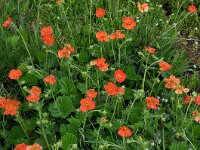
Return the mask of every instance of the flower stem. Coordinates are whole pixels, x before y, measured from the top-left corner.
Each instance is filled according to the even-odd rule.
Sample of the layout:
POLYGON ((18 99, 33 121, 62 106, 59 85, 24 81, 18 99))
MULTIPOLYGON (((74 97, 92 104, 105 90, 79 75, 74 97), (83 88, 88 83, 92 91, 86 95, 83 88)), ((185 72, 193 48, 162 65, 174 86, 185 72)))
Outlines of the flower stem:
MULTIPOLYGON (((50 150, 50 145, 47 138, 45 130, 42 124, 41 127, 42 133, 41 133, 43 136, 47 145, 48 149, 50 150)), ((36 108, 39 114, 39 118, 41 122, 42 118, 41 106, 39 102, 36 108)))
POLYGON ((19 123, 25 134, 28 139, 29 141, 30 139, 26 131, 25 124, 24 126, 23 121, 19 114, 17 115, 16 116, 17 122, 19 123))

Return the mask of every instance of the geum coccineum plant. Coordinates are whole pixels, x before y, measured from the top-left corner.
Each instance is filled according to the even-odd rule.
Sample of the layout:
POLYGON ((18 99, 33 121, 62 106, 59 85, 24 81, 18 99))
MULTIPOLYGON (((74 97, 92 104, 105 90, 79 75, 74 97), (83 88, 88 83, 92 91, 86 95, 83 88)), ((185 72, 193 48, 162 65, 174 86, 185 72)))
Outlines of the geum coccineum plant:
POLYGON ((56 2, 34 1, 32 6, 37 11, 36 24, 32 20, 30 29, 34 34, 27 34, 28 38, 19 25, 13 13, 2 22, 2 31, 9 35, 18 36, 23 41, 22 45, 25 49, 29 58, 17 67, 12 67, 6 75, 8 81, 17 87, 14 96, 5 91, 0 98, 0 103, 2 130, 0 139, 2 143, 0 149, 31 150, 55 150, 62 149, 66 150, 85 149, 159 149, 198 149, 200 136, 196 132, 200 130, 199 107, 200 103, 199 96, 191 87, 189 82, 182 78, 183 58, 174 51, 172 43, 174 37, 182 22, 186 20, 188 16, 195 16, 199 10, 193 5, 180 5, 186 7, 180 16, 180 7, 176 13, 168 18, 156 2, 146 2, 138 1, 134 3, 126 1, 85 1, 57 1, 56 2))

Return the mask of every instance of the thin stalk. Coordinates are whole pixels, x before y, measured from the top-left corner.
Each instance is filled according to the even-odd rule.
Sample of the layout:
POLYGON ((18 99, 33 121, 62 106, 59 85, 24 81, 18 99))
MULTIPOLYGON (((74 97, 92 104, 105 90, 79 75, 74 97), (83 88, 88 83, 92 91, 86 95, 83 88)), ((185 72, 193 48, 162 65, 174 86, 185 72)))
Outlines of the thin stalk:
MULTIPOLYGON (((50 150, 50 145, 47 138, 45 130, 43 126, 44 125, 41 125, 42 133, 43 136, 47 145, 48 149, 50 150)), ((39 114, 39 118, 41 122, 42 119, 42 114, 41 110, 40 103, 37 104, 40 104, 36 107, 39 114)))
MULTIPOLYGON (((135 98, 131 105, 130 109, 131 110, 136 100, 135 98)), ((131 112, 130 110, 128 114, 127 117, 127 121, 126 121, 127 123, 131 112)))
POLYGON ((164 130, 164 126, 163 128, 163 150, 165 150, 165 139, 164 130))
POLYGON ((14 27, 19 34, 22 40, 26 50, 28 54, 30 59, 31 59, 31 63, 34 68, 33 60, 29 50, 25 41, 25 40, 20 31, 14 23, 13 25, 14 27))
POLYGON ((16 116, 16 118, 17 120, 23 130, 25 134, 28 139, 29 141, 30 139, 26 131, 25 125, 23 124, 23 120, 21 118, 19 114, 16 116))
POLYGON ((93 0, 90 0, 90 13, 89 26, 89 46, 91 42, 91 29, 92 25, 91 27, 92 21, 92 10, 93 0))
POLYGON ((115 104, 114 111, 112 115, 111 120, 112 121, 116 112, 118 102, 118 98, 115 102, 115 104))
POLYGON ((148 70, 148 66, 147 68, 149 58, 149 54, 148 53, 148 57, 146 61, 145 70, 142 82, 142 88, 144 91, 144 85, 146 77, 147 72, 148 70))

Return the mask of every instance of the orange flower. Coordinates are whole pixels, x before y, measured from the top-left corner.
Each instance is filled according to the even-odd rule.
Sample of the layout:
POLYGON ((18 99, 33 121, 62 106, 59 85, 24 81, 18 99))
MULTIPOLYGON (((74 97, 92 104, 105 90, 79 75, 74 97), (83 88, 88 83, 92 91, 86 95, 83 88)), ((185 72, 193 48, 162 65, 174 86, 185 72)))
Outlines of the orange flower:
POLYGON ((109 64, 104 62, 106 62, 106 59, 104 58, 99 58, 90 62, 90 65, 96 65, 99 69, 101 71, 107 71, 108 69, 109 64))
POLYGON ((122 25, 125 29, 130 30, 132 30, 136 25, 136 23, 133 18, 129 17, 124 17, 123 20, 123 24, 122 25))
POLYGON ((103 18, 106 12, 104 9, 100 8, 97 9, 95 15, 96 13, 96 17, 101 18, 103 18))
POLYGON ((75 51, 71 44, 66 44, 67 49, 72 53, 75 53, 75 51))
POLYGON ((110 35, 110 39, 114 40, 115 39, 124 39, 125 38, 125 34, 121 33, 121 31, 120 30, 116 30, 115 32, 110 35))
POLYGON ((109 64, 107 63, 106 63, 102 64, 102 65, 98 67, 100 71, 107 71, 108 69, 109 64))
POLYGON ((118 87, 117 90, 116 94, 113 96, 119 96, 124 95, 125 91, 123 87, 118 87))
POLYGON ((56 3, 60 4, 64 3, 64 0, 57 0, 56 3))
POLYGON ((22 144, 18 144, 15 148, 14 150, 26 150, 28 146, 29 145, 27 145, 23 143, 22 144))
POLYGON ((189 89, 188 88, 184 88, 184 87, 178 84, 175 89, 174 89, 176 94, 182 94, 183 92, 188 93, 189 91, 189 89))
POLYGON ((102 117, 101 120, 102 122, 106 122, 107 121, 107 117, 102 117))
POLYGON ((159 100, 152 96, 150 97, 146 97, 147 107, 151 109, 157 109, 157 106, 161 105, 159 104, 159 100))
POLYGON ((70 51, 68 49, 67 50, 65 46, 64 48, 58 51, 58 57, 61 58, 66 57, 67 59, 70 55, 70 51))
POLYGON ((55 40, 53 36, 51 35, 46 35, 48 36, 43 36, 42 38, 43 42, 45 45, 49 45, 49 46, 53 45, 55 40))
POLYGON ((20 102, 19 102, 15 100, 7 99, 5 106, 4 116, 5 115, 10 115, 8 114, 12 115, 16 115, 17 113, 18 107, 19 109, 20 102))
POLYGON ((121 83, 125 81, 126 77, 126 74, 122 71, 124 70, 116 70, 114 73, 114 78, 115 78, 117 82, 121 83))
POLYGON ((191 100, 191 96, 187 95, 186 96, 184 99, 183 105, 184 104, 189 104, 192 99, 191 100))
POLYGON ((109 38, 106 32, 102 31, 100 31, 96 33, 96 37, 99 42, 108 42, 109 40, 109 38))
POLYGON ((131 128, 130 130, 127 126, 121 126, 118 130, 118 134, 123 137, 130 137, 132 134, 131 128))
POLYGON ((149 8, 148 4, 146 3, 140 4, 140 2, 138 2, 137 6, 139 10, 141 13, 148 12, 149 8))
POLYGON ((10 26, 11 24, 12 19, 9 17, 8 18, 5 22, 4 22, 2 26, 5 28, 10 26))
POLYGON ((11 71, 10 69, 9 75, 8 75, 10 79, 17 80, 21 77, 22 73, 23 72, 19 69, 14 70, 16 69, 12 69, 11 71))
POLYGON ((87 97, 92 98, 96 98, 98 94, 99 93, 94 91, 96 90, 93 89, 89 89, 91 90, 87 90, 86 95, 87 93, 87 97))
POLYGON ((40 100, 40 96, 38 95, 28 95, 27 97, 26 95, 26 100, 28 100, 30 102, 36 102, 40 100))
POLYGON ((196 97, 193 101, 195 103, 200 106, 200 95, 196 97))
POLYGON ((52 35, 53 31, 51 26, 46 26, 48 27, 42 27, 41 32, 41 36, 47 36, 52 35))
POLYGON ((192 13, 197 12, 197 9, 195 5, 191 5, 187 7, 189 8, 187 10, 192 13))
POLYGON ((0 108, 4 108, 6 103, 6 98, 5 97, 1 97, 0 100, 0 108))
POLYGON ((112 96, 116 95, 117 91, 118 93, 118 88, 117 87, 114 83, 110 82, 109 81, 107 85, 104 85, 104 87, 106 91, 107 94, 110 95, 114 95, 112 96))
POLYGON ((160 66, 159 70, 164 71, 170 70, 172 67, 172 65, 171 65, 166 62, 159 62, 159 66, 160 66))
POLYGON ((56 81, 55 77, 52 75, 48 75, 50 76, 47 76, 44 78, 44 82, 52 84, 54 84, 56 81))
POLYGON ((196 117, 193 119, 198 123, 200 124, 200 115, 196 117))
POLYGON ((41 92, 42 92, 40 88, 36 86, 32 86, 31 90, 30 88, 29 91, 30 95, 26 96, 26 100, 28 100, 30 102, 35 102, 40 100, 40 96, 41 92))
POLYGON ((86 112, 90 110, 93 110, 95 107, 96 104, 93 100, 92 102, 92 98, 88 98, 88 97, 84 99, 81 99, 80 104, 81 104, 80 109, 82 112, 86 112))
POLYGON ((36 143, 31 146, 28 146, 26 150, 42 150, 42 146, 40 146, 40 145, 36 143))
POLYGON ((17 145, 16 146, 14 149, 15 150, 27 150, 28 145, 27 145, 23 143, 17 145))
POLYGON ((30 94, 33 95, 40 95, 42 91, 41 90, 40 88, 36 86, 32 86, 32 87, 29 91, 30 94))
POLYGON ((155 53, 156 51, 156 49, 150 47, 146 47, 145 50, 146 50, 150 53, 155 53))
POLYGON ((193 111, 192 114, 195 118, 196 117, 198 116, 198 111, 196 110, 197 111, 193 111))
POLYGON ((180 79, 179 79, 172 75, 170 75, 169 79, 165 78, 164 77, 164 82, 166 82, 165 88, 166 87, 168 89, 173 88, 171 89, 176 89, 178 83, 179 85, 180 83, 180 79))

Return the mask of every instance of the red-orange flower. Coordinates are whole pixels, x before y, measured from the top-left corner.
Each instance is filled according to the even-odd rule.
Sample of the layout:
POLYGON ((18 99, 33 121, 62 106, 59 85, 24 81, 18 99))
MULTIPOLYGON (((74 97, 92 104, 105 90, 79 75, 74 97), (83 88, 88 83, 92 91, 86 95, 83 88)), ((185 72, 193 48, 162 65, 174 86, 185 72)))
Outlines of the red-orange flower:
POLYGON ((179 84, 175 87, 177 88, 174 88, 176 94, 182 94, 183 92, 188 93, 189 91, 189 89, 187 88, 185 88, 179 84))
POLYGON ((48 36, 43 36, 42 38, 43 42, 45 45, 49 45, 49 46, 53 45, 55 40, 53 36, 51 35, 46 35, 48 36))
POLYGON ((156 51, 157 50, 151 47, 146 47, 145 50, 146 50, 150 53, 155 53, 156 51))
POLYGON ((67 49, 72 53, 75 53, 75 51, 71 44, 66 44, 67 49))
POLYGON ((87 97, 92 98, 96 98, 98 94, 99 93, 94 91, 96 90, 93 89, 88 90, 86 91, 87 97))
POLYGON ((12 19, 9 17, 8 18, 5 22, 4 22, 2 26, 5 28, 10 26, 11 24, 12 19))
POLYGON ((41 30, 41 34, 43 42, 45 45, 49 45, 49 46, 53 45, 55 40, 53 36, 53 31, 51 26, 46 26, 48 27, 43 27, 41 30))
POLYGON ((195 103, 200 106, 200 95, 196 97, 193 101, 195 103))
POLYGON ((104 87, 106 91, 107 94, 110 95, 114 95, 112 96, 116 95, 117 91, 118 93, 118 88, 117 87, 114 83, 110 82, 109 81, 107 85, 104 85, 104 87))
POLYGON ((168 89, 173 88, 171 89, 176 89, 178 83, 179 85, 180 83, 180 79, 179 79, 172 75, 171 74, 168 80, 168 78, 164 78, 164 82, 166 82, 165 88, 166 87, 168 89))
POLYGON ((61 58, 66 57, 67 59, 70 55, 70 51, 68 49, 67 50, 65 46, 64 48, 58 51, 58 57, 61 58))
POLYGON ((104 58, 99 58, 90 62, 90 65, 96 65, 99 69, 101 71, 107 71, 108 69, 109 64, 107 62, 106 64, 106 59, 104 58))
POLYGON ((7 99, 6 101, 4 115, 10 115, 8 114, 12 115, 16 115, 17 113, 18 107, 19 109, 20 102, 19 102, 15 100, 7 99))
POLYGON ((10 69, 9 75, 8 75, 10 79, 17 80, 21 77, 22 73, 23 72, 19 69, 14 70, 16 69, 12 69, 11 71, 10 69))
POLYGON ((41 32, 41 36, 47 36, 52 35, 53 31, 51 26, 46 26, 48 27, 42 27, 41 32))
POLYGON ((196 110, 197 111, 193 111, 192 114, 194 116, 194 120, 198 123, 200 124, 200 115, 198 111, 196 110))
POLYGON ((123 137, 127 137, 126 138, 131 136, 132 134, 131 128, 130 130, 127 126, 121 126, 118 130, 118 134, 123 137))
POLYGON ((15 150, 27 150, 28 145, 27 145, 23 143, 17 145, 16 146, 14 149, 15 150))
POLYGON ((28 100, 30 102, 35 102, 40 100, 40 96, 41 92, 42 92, 40 88, 36 86, 32 86, 32 87, 29 91, 30 95, 26 96, 26 100, 28 100))
POLYGON ((159 104, 159 100, 152 96, 150 97, 146 97, 147 107, 151 109, 157 109, 157 106, 161 105, 159 104))
POLYGON ((42 91, 41 90, 40 88, 36 86, 32 86, 30 90, 29 91, 30 94, 33 95, 40 95, 42 91))
POLYGON ((114 73, 114 78, 115 78, 117 82, 121 83, 125 81, 126 77, 126 74, 122 71, 124 70, 116 70, 114 73))
POLYGON ((101 120, 102 122, 106 122, 107 121, 107 117, 102 117, 101 120))
POLYGON ((159 66, 160 66, 159 70, 164 71, 170 70, 172 67, 172 65, 168 64, 169 63, 162 61, 164 62, 159 62, 159 66))
POLYGON ((114 96, 117 96, 124 95, 125 91, 123 87, 119 87, 118 86, 117 91, 114 96))
POLYGON ((196 117, 198 116, 198 111, 196 110, 197 111, 193 111, 192 114, 195 118, 196 117))
POLYGON ((192 99, 191 96, 187 95, 186 96, 183 100, 184 100, 183 104, 189 104, 192 99))
POLYGON ((125 34, 121 33, 121 31, 120 30, 116 30, 115 32, 110 35, 110 39, 114 40, 115 39, 124 39, 125 38, 125 34))
POLYGON ((109 40, 109 38, 106 32, 104 31, 100 31, 96 33, 96 37, 99 42, 108 42, 109 40))
POLYGON ((4 108, 6 103, 6 98, 5 97, 1 97, 0 100, 0 108, 4 108))
POLYGON ((44 82, 52 84, 54 84, 56 81, 55 77, 52 75, 48 75, 50 76, 47 76, 44 78, 44 82))
POLYGON ((31 146, 28 146, 26 150, 42 150, 42 146, 40 146, 40 145, 36 143, 31 146))
POLYGON ((96 13, 96 17, 101 18, 103 18, 106 12, 104 9, 100 8, 97 9, 95 15, 96 13))
POLYGON ((28 95, 27 97, 26 95, 26 100, 28 100, 30 102, 36 102, 40 100, 40 96, 38 95, 28 95))
POLYGON ((138 8, 141 13, 148 12, 149 8, 148 3, 139 4, 141 3, 139 2, 138 1, 137 6, 138 8))
POLYGON ((84 99, 81 99, 80 104, 81 104, 80 109, 82 112, 86 112, 90 110, 93 110, 95 108, 96 104, 93 100, 92 102, 92 98, 88 98, 88 97, 84 99))
POLYGON ((188 10, 187 8, 188 11, 194 13, 192 12, 197 12, 197 9, 195 5, 192 5, 188 6, 188 10))
POLYGON ((125 29, 130 30, 132 30, 136 25, 136 23, 133 18, 129 17, 124 17, 123 20, 123 24, 122 25, 125 29))

